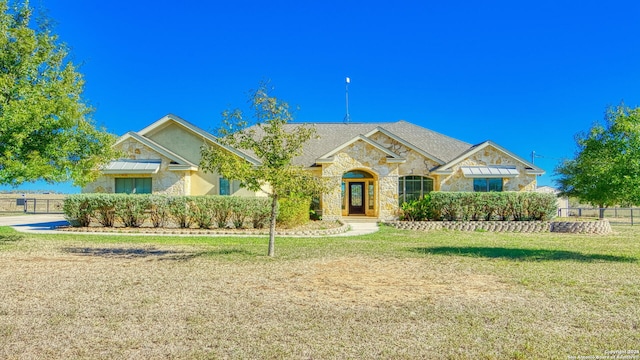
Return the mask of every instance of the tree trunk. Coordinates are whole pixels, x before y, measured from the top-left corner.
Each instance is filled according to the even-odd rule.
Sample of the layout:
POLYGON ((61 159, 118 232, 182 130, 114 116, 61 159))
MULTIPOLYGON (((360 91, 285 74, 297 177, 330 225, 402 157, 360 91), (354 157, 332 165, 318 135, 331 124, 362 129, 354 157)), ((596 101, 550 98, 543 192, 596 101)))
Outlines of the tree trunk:
POLYGON ((278 197, 275 193, 272 197, 271 211, 270 226, 269 239, 268 252, 268 256, 273 257, 275 256, 275 239, 276 223, 277 213, 278 197))

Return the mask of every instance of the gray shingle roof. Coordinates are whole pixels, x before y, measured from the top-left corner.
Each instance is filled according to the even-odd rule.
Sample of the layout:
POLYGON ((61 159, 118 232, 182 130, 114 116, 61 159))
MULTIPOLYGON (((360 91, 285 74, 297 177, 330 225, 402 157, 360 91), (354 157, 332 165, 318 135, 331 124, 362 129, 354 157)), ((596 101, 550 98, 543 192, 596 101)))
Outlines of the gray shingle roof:
MULTIPOLYGON (((305 144, 302 155, 296 159, 295 163, 305 166, 312 166, 317 158, 329 152, 359 135, 364 135, 371 132, 379 127, 391 133, 426 153, 430 154, 446 162, 450 161, 471 148, 471 144, 455 139, 425 128, 403 121, 380 123, 313 123, 320 138, 311 140, 305 144)), ((286 126, 290 127, 300 125, 293 123, 286 126)))

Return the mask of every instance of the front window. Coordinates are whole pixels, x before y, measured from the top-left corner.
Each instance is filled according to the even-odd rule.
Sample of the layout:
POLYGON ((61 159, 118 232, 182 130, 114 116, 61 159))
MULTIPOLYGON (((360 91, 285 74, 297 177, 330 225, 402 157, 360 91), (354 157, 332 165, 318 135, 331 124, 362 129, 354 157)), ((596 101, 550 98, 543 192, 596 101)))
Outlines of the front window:
POLYGON ((405 176, 399 178, 399 187, 398 191, 399 195, 399 201, 401 204, 405 202, 419 199, 425 195, 433 190, 433 179, 427 177, 419 176, 405 176))
POLYGON ((475 178, 473 181, 474 192, 499 192, 503 191, 503 178, 475 178))
POLYGON ((148 194, 152 193, 152 178, 115 178, 115 193, 138 194, 148 194))
POLYGON ((236 180, 232 181, 222 177, 220 177, 219 180, 219 195, 231 195, 238 191, 240 188, 240 182, 236 180))

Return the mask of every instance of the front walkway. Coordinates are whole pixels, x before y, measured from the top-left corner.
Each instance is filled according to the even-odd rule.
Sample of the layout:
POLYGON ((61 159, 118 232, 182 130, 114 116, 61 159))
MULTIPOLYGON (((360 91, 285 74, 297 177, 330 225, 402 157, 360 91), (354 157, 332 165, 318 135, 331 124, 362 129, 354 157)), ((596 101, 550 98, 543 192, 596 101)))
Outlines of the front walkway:
MULTIPOLYGON (((58 234, 62 232, 54 230, 56 227, 69 225, 62 214, 27 214, 23 215, 0 216, 0 226, 10 226, 20 232, 29 233, 35 233, 58 234)), ((377 219, 373 218, 359 217, 346 217, 341 220, 349 225, 350 229, 343 233, 332 235, 318 235, 323 237, 328 236, 352 236, 363 235, 373 233, 378 230, 377 219)), ((134 233, 129 233, 126 235, 160 235, 157 233, 152 234, 134 233)), ((235 236, 230 234, 222 235, 201 235, 204 236, 235 236)), ((113 235, 119 233, 103 233, 113 235)), ((248 236, 246 235, 234 235, 237 236, 248 236)), ((101 233, 90 233, 93 235, 101 233)), ((277 235, 280 236, 290 236, 288 235, 277 235)), ((176 234, 166 234, 170 236, 176 234)))

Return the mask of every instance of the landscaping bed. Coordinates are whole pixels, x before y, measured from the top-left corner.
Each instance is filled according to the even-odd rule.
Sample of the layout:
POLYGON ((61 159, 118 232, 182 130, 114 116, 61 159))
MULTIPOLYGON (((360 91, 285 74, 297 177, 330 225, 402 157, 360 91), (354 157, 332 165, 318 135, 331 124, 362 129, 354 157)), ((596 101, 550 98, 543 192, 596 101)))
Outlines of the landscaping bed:
MULTIPOLYGON (((144 234, 169 234, 184 235, 188 234, 197 235, 269 235, 269 228, 263 228, 258 229, 250 228, 216 228, 206 229, 192 227, 188 228, 181 228, 175 225, 170 225, 166 227, 154 227, 149 224, 146 224, 140 227, 126 227, 116 224, 116 226, 110 227, 101 226, 99 223, 93 223, 87 227, 60 227, 58 230, 70 232, 95 233, 121 233, 144 234)), ((347 231, 350 227, 343 223, 336 221, 309 221, 308 223, 290 228, 276 228, 276 235, 288 235, 315 236, 339 234, 347 231)))
POLYGON ((605 219, 604 220, 584 221, 394 221, 386 222, 387 225, 400 229, 427 231, 445 229, 449 230, 468 231, 514 232, 534 233, 543 232, 579 233, 590 234, 607 234, 612 231, 609 221, 605 219))

